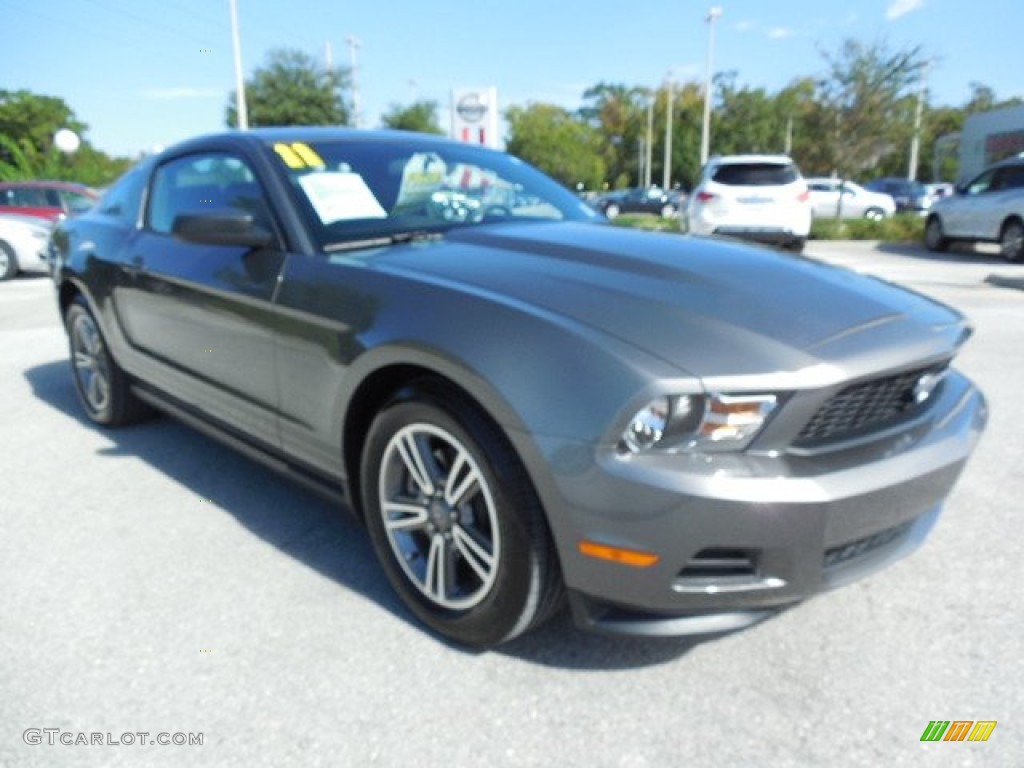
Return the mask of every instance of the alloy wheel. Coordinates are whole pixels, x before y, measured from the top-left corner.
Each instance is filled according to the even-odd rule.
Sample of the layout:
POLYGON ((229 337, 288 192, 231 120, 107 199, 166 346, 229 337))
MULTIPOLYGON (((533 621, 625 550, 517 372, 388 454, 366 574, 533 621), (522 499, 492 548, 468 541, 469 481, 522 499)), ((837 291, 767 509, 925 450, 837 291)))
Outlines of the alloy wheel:
POLYGON ((407 577, 426 598, 439 607, 451 610, 467 610, 479 604, 489 593, 497 575, 501 546, 496 508, 488 483, 469 450, 449 432, 432 424, 416 423, 402 428, 391 439, 384 450, 379 473, 380 510, 388 542, 407 577))
POLYGON ((102 413, 109 407, 111 392, 111 377, 109 364, 105 348, 98 329, 92 319, 84 312, 75 317, 71 330, 71 343, 74 372, 81 391, 89 407, 96 413, 102 413))

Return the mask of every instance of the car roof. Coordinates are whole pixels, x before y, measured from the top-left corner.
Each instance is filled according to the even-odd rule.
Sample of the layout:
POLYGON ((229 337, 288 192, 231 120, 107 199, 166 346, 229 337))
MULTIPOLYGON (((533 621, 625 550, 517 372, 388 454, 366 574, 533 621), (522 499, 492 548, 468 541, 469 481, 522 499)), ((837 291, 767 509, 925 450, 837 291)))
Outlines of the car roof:
POLYGON ((96 191, 85 185, 73 182, 38 180, 28 180, 24 181, 12 181, 0 182, 0 188, 39 188, 60 189, 85 193, 95 195, 96 191))
POLYGON ((793 159, 787 155, 773 154, 739 154, 735 155, 715 156, 709 162, 717 165, 751 163, 764 163, 793 164, 793 159))
POLYGON ((166 149, 163 154, 176 153, 213 144, 231 143, 251 146, 255 144, 264 145, 275 142, 316 142, 344 140, 348 142, 373 141, 377 142, 384 141, 400 144, 414 142, 419 145, 451 146, 456 144, 477 148, 483 151, 497 152, 481 145, 464 144, 444 136, 397 130, 372 130, 325 126, 282 126, 278 127, 263 127, 246 130, 233 130, 207 134, 191 138, 166 149))

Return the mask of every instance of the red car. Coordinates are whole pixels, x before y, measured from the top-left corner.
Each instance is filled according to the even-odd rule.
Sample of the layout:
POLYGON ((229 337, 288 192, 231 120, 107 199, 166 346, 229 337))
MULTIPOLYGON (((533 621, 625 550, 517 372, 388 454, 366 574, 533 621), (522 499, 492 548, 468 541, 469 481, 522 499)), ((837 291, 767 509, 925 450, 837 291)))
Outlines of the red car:
POLYGON ((0 183, 0 213, 13 213, 44 218, 53 221, 65 216, 72 216, 90 209, 99 198, 98 193, 89 187, 76 183, 53 181, 14 181, 0 183))

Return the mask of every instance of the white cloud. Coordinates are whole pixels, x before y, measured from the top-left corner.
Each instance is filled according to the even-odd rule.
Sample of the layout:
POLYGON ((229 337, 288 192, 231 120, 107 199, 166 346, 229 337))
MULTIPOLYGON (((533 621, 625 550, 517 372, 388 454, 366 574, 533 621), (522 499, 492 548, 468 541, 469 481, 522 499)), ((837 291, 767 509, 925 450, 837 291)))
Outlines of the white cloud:
POLYGON ((766 34, 771 39, 783 39, 791 37, 795 34, 792 29, 784 27, 774 27, 767 30, 766 34))
POLYGON ((166 88, 148 89, 142 92, 144 98, 155 100, 171 100, 202 99, 213 98, 224 95, 224 92, 218 89, 186 87, 172 87, 166 88))
POLYGON ((912 12, 918 10, 924 6, 926 0, 892 0, 887 9, 885 17, 889 20, 893 20, 912 12))

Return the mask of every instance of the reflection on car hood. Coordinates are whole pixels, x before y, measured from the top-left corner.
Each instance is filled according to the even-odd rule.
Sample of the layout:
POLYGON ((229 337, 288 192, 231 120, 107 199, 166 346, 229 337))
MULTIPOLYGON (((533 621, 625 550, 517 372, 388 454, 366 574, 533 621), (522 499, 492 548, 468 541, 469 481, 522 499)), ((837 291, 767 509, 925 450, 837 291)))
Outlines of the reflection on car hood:
POLYGON ((379 258, 378 266, 468 286, 558 313, 628 342, 698 376, 795 371, 823 362, 869 369, 900 366, 916 359, 946 355, 964 336, 966 324, 957 312, 915 293, 809 259, 720 240, 647 233, 607 226, 563 223, 516 224, 454 229, 444 242, 417 248, 400 247, 379 258))

